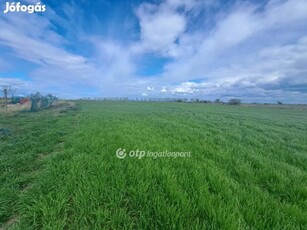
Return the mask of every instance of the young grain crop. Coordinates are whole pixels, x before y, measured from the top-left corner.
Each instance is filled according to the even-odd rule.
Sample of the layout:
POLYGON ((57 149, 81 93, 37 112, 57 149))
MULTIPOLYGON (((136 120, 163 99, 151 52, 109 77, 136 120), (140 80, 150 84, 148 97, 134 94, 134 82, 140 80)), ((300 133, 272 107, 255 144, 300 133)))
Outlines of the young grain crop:
MULTIPOLYGON (((307 128, 307 109, 258 108, 238 106, 212 105, 177 103, 107 102, 80 102, 81 110, 77 112, 78 122, 70 135, 64 135, 65 146, 60 153, 53 156, 44 165, 43 173, 37 177, 32 189, 21 197, 15 211, 7 212, 6 217, 17 212, 21 220, 14 226, 18 229, 34 228, 39 229, 176 229, 245 229, 249 228, 262 229, 301 229, 307 226, 307 189, 307 144, 306 140, 307 128), (181 158, 152 158, 146 157, 139 159, 127 156, 123 159, 117 158, 115 153, 120 147, 126 150, 165 151, 191 151, 191 157, 181 158)), ((19 154, 23 153, 22 146, 14 147, 19 154)))

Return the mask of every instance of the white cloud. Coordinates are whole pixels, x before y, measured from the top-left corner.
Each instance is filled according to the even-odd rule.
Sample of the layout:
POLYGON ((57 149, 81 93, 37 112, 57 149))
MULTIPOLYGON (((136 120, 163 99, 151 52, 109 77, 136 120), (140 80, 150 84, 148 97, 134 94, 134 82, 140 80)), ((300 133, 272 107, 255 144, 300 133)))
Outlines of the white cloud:
POLYGON ((159 91, 162 93, 167 93, 168 92, 166 88, 163 88, 159 91))
POLYGON ((172 7, 176 8, 180 7, 184 7, 188 9, 194 8, 197 3, 197 0, 167 0, 166 3, 167 4, 172 7))
POLYGON ((194 90, 190 88, 185 88, 179 87, 177 88, 176 88, 172 90, 172 94, 193 94, 194 92, 194 90))
POLYGON ((133 54, 129 50, 129 46, 128 48, 114 42, 99 39, 95 39, 95 45, 97 49, 97 55, 96 59, 97 67, 100 71, 104 78, 108 80, 114 80, 121 81, 130 76, 134 74, 135 66, 133 61, 133 54))
POLYGON ((65 39, 50 29, 51 24, 47 19, 42 17, 33 15, 31 18, 26 17, 27 15, 23 14, 15 15, 3 16, 0 19, 0 25, 1 29, 0 36, 0 44, 5 46, 11 49, 17 57, 36 64, 39 66, 38 72, 42 72, 45 68, 48 72, 55 69, 58 73, 62 71, 66 74, 54 75, 53 78, 61 77, 65 79, 70 78, 75 78, 88 79, 87 74, 93 71, 93 67, 88 62, 87 58, 80 55, 69 53, 61 46, 66 43, 65 39))
POLYGON ((154 91, 154 88, 149 86, 147 87, 147 91, 154 91))
POLYGON ((0 77, 0 90, 2 86, 10 86, 13 90, 14 88, 15 94, 22 95, 22 94, 27 95, 30 91, 35 92, 36 89, 35 88, 31 82, 19 79, 14 78, 0 77))
POLYGON ((137 47, 143 52, 147 52, 151 51, 158 52, 166 56, 172 56, 174 51, 173 51, 176 47, 176 41, 181 34, 185 31, 186 27, 186 20, 184 16, 176 11, 177 4, 173 3, 170 6, 167 2, 159 5, 148 4, 146 3, 141 5, 137 10, 137 15, 140 21, 140 29, 141 43, 137 47))

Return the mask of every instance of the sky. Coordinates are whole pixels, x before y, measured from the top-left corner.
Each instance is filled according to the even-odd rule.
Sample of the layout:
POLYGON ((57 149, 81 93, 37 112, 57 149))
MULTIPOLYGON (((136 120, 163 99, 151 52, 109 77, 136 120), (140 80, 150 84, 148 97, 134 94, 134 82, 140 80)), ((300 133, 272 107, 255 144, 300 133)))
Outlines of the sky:
MULTIPOLYGON (((46 11, 29 14, 25 12, 9 12, 5 14, 6 1, 0 0, 0 86, 8 85, 14 88, 19 95, 26 95, 38 91, 42 93, 51 93, 61 98, 99 97, 160 98, 195 98, 213 100, 218 98, 225 101, 231 98, 238 98, 245 102, 262 102, 275 103, 279 101, 286 103, 307 103, 307 0, 166 0, 162 1, 120 0, 98 0, 94 1, 82 0, 69 1, 49 0, 41 1, 46 7, 46 11)), ((20 2, 26 5, 37 4, 38 0, 25 0, 20 2)))

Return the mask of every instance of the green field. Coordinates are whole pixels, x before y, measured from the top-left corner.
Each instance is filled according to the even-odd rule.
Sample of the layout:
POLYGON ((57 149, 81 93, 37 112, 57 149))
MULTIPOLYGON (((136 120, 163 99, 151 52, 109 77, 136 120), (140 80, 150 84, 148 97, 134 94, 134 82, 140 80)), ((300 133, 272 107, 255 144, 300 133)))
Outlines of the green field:
POLYGON ((79 102, 76 106, 54 108, 36 113, 25 112, 10 114, 0 114, 0 227, 12 229, 305 229, 307 224, 307 107, 285 107, 273 108, 202 104, 138 102, 102 102, 79 102), (141 159, 129 156, 129 152, 135 150, 157 152, 191 152, 190 157, 152 157, 145 155, 141 159), (120 147, 128 153, 124 159, 119 159, 115 153, 120 147))

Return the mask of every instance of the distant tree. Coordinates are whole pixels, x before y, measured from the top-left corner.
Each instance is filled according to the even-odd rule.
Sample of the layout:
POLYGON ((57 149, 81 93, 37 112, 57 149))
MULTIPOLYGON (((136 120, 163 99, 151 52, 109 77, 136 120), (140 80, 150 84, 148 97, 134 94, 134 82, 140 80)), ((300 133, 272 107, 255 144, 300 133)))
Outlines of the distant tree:
POLYGON ((41 109, 45 109, 51 106, 53 103, 57 98, 51 94, 44 96, 38 92, 35 94, 31 94, 30 98, 31 102, 31 106, 30 111, 32 112, 36 112, 40 110, 41 109))
POLYGON ((49 94, 47 95, 42 97, 41 100, 41 107, 44 109, 49 107, 53 104, 54 100, 58 99, 57 98, 51 94, 49 94))
POLYGON ((221 100, 219 99, 215 99, 214 103, 221 103, 221 100))
POLYGON ((209 100, 201 100, 198 102, 203 103, 211 103, 211 101, 209 100))
POLYGON ((30 111, 33 112, 37 112, 39 109, 39 104, 42 98, 42 96, 38 91, 36 94, 32 94, 30 95, 31 105, 30 111))
POLYGON ((4 96, 5 104, 5 110, 7 111, 8 98, 9 94, 13 93, 15 90, 13 90, 10 86, 4 85, 6 86, 2 86, 2 91, 4 96))
POLYGON ((230 99, 228 102, 229 105, 240 105, 241 104, 241 100, 239 99, 230 99))
POLYGON ((278 106, 279 105, 282 105, 284 103, 280 101, 277 101, 278 106))

